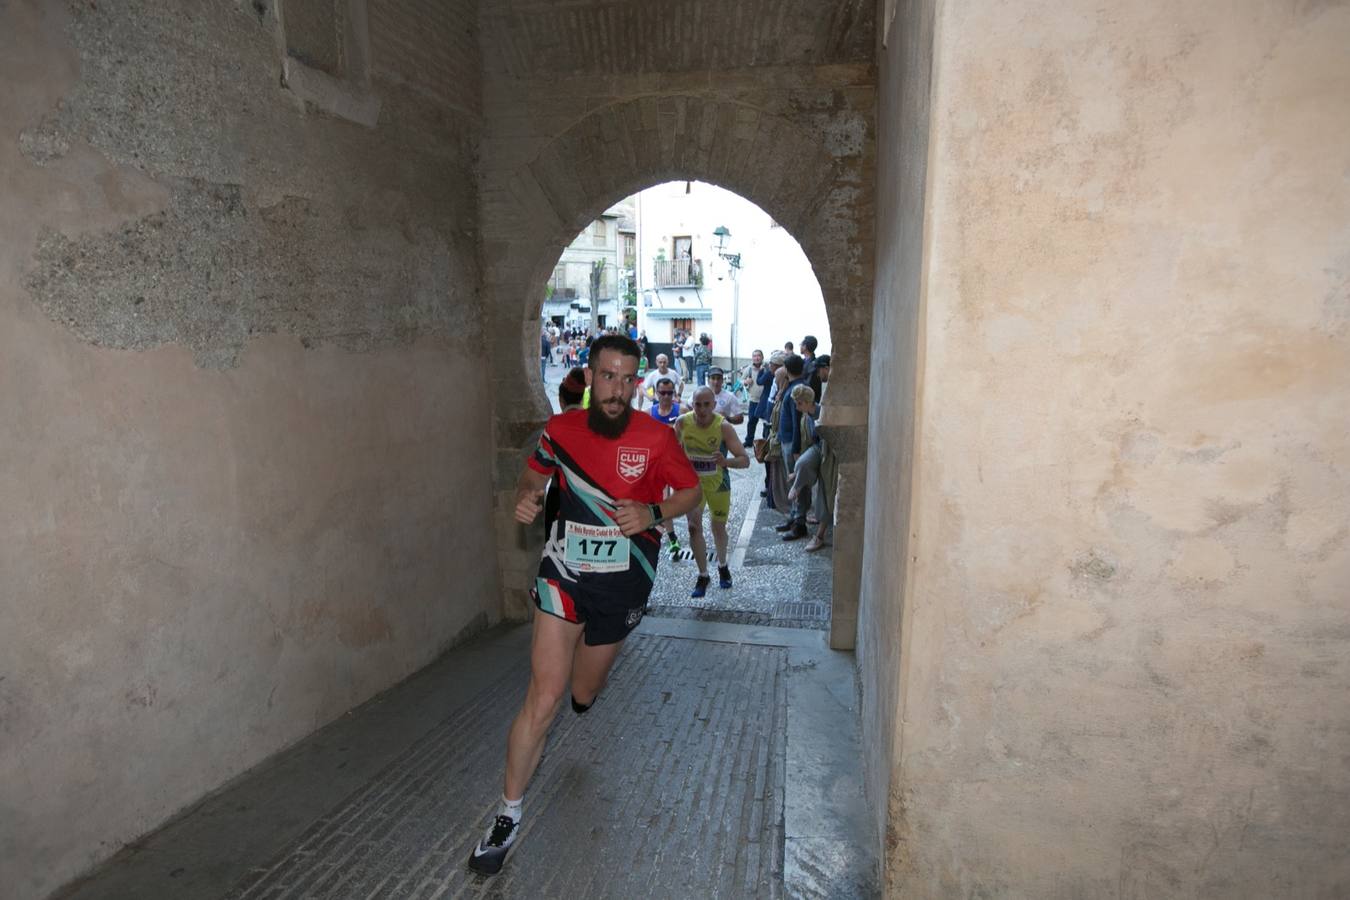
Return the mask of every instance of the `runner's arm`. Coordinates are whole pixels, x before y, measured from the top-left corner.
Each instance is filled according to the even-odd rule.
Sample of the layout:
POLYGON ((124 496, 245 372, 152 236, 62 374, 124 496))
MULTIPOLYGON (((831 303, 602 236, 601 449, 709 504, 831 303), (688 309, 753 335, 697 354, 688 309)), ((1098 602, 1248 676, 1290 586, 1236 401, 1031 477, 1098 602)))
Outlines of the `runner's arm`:
POLYGON ((740 407, 739 400, 733 397, 734 407, 734 414, 724 414, 724 421, 733 425, 740 425, 745 419, 740 407))
POLYGON ((697 505, 702 496, 702 488, 697 486, 678 490, 667 497, 659 504, 651 504, 628 498, 616 500, 615 522, 624 536, 629 537, 655 526, 657 522, 653 517, 652 506, 660 506, 662 521, 669 521, 685 514, 697 505))
POLYGON ((530 524, 539 514, 542 508, 542 499, 551 476, 539 472, 527 465, 519 477, 516 488, 516 496, 515 519, 522 524, 530 524))
POLYGON ((695 508, 702 499, 702 488, 698 485, 675 491, 660 504, 664 520, 670 521, 686 514, 695 508))
POLYGON ((748 468, 750 463, 748 455, 741 440, 732 426, 725 421, 722 426, 722 438, 731 457, 718 457, 718 465, 728 468, 748 468))

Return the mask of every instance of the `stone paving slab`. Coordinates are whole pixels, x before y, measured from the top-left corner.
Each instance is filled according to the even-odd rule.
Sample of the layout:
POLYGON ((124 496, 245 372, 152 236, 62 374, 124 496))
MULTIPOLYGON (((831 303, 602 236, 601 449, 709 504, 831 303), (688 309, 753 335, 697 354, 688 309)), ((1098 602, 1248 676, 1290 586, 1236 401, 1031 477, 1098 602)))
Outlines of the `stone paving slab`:
POLYGON ((263 898, 506 897, 780 897, 783 893, 786 648, 696 641, 637 633, 626 644, 604 695, 587 716, 559 715, 526 803, 526 817, 519 841, 502 874, 490 879, 472 875, 464 862, 492 816, 500 793, 502 755, 509 718, 523 697, 528 671, 515 670, 439 724, 271 861, 255 870, 227 896, 232 900, 263 898))

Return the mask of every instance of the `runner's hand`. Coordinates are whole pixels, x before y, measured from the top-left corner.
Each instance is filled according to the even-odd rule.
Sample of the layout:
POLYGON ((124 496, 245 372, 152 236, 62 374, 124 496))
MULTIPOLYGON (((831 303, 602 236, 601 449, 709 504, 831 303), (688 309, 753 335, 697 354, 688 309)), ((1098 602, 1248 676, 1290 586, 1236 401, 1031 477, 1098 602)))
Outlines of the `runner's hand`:
POLYGON ((540 513, 545 492, 541 490, 528 490, 523 492, 518 492, 518 499, 515 511, 515 518, 519 523, 528 525, 533 522, 540 513))
POLYGON ((619 499, 617 503, 615 521, 624 537, 631 537, 652 527, 652 515, 646 503, 631 499, 619 499))

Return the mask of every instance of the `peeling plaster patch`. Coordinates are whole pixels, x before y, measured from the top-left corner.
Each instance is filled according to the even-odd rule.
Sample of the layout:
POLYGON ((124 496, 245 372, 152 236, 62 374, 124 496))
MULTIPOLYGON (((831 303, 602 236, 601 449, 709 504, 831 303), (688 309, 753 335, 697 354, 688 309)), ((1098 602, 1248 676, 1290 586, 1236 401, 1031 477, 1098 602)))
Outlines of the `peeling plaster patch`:
POLYGON ((833 117, 820 122, 825 146, 833 156, 839 158, 854 157, 862 154, 867 143, 868 133, 868 123, 860 115, 833 117))
POLYGON ((1107 554, 1097 549, 1093 549, 1073 562, 1069 567, 1071 573, 1077 577, 1091 578, 1103 582, 1111 580, 1117 573, 1118 567, 1116 562, 1108 558, 1107 554))
POLYGON ((128 707, 150 708, 155 705, 157 698, 157 687, 152 684, 147 684, 135 687, 126 691, 124 696, 128 707))
POLYGON ((1184 541, 1180 544, 1177 556, 1171 561, 1170 570, 1172 577, 1182 581, 1206 584, 1218 584, 1231 575, 1235 567, 1235 561, 1232 555, 1219 541, 1208 538, 1193 538, 1184 541))
POLYGON ((1149 432, 1133 432, 1122 436, 1121 441, 1121 459, 1127 461, 1144 465, 1150 465, 1156 460, 1161 450, 1161 441, 1156 434, 1149 432))
POLYGON ((53 161, 62 158, 70 152, 70 144, 66 137, 48 123, 44 123, 40 128, 22 131, 19 137, 19 147, 22 154, 31 161, 40 166, 44 166, 53 161))
POLYGON ((1284 532, 1285 544, 1290 550, 1302 556, 1310 556, 1323 561, 1338 547, 1344 544, 1350 531, 1344 523, 1344 512, 1331 509, 1318 508, 1292 513, 1288 518, 1284 532))
POLYGON ((358 209, 333 207, 330 202, 289 195, 268 206, 249 207, 239 186, 186 179, 173 181, 171 201, 164 211, 135 220, 119 230, 72 239, 48 228, 39 237, 35 267, 25 285, 47 315, 97 346, 139 350, 171 342, 187 345, 203 368, 232 368, 250 334, 284 332, 297 335, 307 348, 331 343, 356 352, 409 343, 425 334, 478 333, 469 286, 452 282, 451 271, 473 271, 472 259, 452 260, 452 243, 428 225, 401 216, 372 217, 358 209))
POLYGON ((1335 268, 1325 270, 1330 282, 1323 302, 1323 315, 1319 330, 1331 337, 1337 337, 1345 333, 1350 326, 1350 252, 1337 257, 1335 268))
POLYGON ((366 647, 376 643, 392 641, 393 635, 391 625, 385 613, 379 609, 366 609, 356 613, 342 615, 338 617, 338 637, 345 646, 355 649, 366 647))
MULTIPOLYGON (((199 4, 179 15, 167 15, 151 0, 124 0, 118 3, 69 3, 73 19, 69 34, 80 55, 80 80, 43 128, 83 138, 109 158, 124 164, 197 176, 209 171, 237 171, 229 161, 240 157, 234 140, 222 140, 222 133, 272 121, 280 92, 273 34, 258 23, 254 13, 226 3, 199 4), (216 110, 217 116, 201 116, 202 110, 216 110)), ((256 132, 270 143, 273 137, 261 126, 256 132)))
POLYGON ((1226 446, 1208 446, 1178 453, 1177 457, 1179 462, 1199 464, 1206 464, 1214 462, 1230 451, 1241 448, 1241 442, 1233 442, 1226 446))

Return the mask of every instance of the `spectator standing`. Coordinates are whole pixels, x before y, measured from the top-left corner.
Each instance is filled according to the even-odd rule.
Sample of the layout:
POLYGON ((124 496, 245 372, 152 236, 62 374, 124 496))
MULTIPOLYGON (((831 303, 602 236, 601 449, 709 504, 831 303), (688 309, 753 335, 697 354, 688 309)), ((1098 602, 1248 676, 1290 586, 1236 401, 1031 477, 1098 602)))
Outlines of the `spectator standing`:
POLYGON ((804 362, 803 376, 812 388, 815 399, 819 403, 821 396, 821 381, 817 376, 815 372, 817 364, 815 352, 819 344, 815 336, 807 335, 801 340, 802 355, 804 362))
POLYGON ((693 381, 693 349, 696 343, 691 332, 683 336, 676 349, 679 355, 679 360, 683 368, 684 379, 686 383, 693 381))
POLYGON ((752 352, 752 362, 741 369, 739 376, 747 398, 747 411, 748 421, 744 441, 747 446, 751 446, 755 437, 756 428, 759 421, 758 409, 760 400, 764 392, 767 382, 760 383, 760 376, 765 373, 766 368, 762 351, 757 349, 752 352))
MULTIPOLYGON (((804 362, 801 356, 794 354, 786 359, 784 366, 789 380, 780 393, 778 404, 781 410, 778 427, 778 435, 784 466, 784 476, 792 473, 797 458, 801 451, 800 415, 792 394, 792 388, 806 383, 803 376, 804 362)), ((790 541, 806 537, 808 533, 802 511, 798 503, 790 502, 789 521, 783 526, 779 526, 777 530, 784 532, 783 540, 790 541)))
POLYGON ((706 386, 708 370, 711 366, 712 355, 710 338, 705 333, 699 339, 694 348, 693 362, 696 382, 698 387, 706 386))
MULTIPOLYGON (((823 437, 818 432, 816 426, 823 404, 816 403, 807 383, 793 389, 798 408, 802 410, 801 425, 804 450, 796 462, 792 486, 788 493, 789 500, 795 503, 807 502, 803 498, 810 500, 816 520, 816 531, 804 549, 812 553, 827 545, 826 536, 832 519, 838 472, 837 460, 823 437)), ((829 355, 821 355, 816 368, 822 373, 822 383, 828 383, 829 355)))

